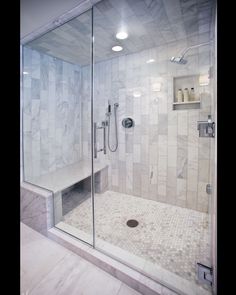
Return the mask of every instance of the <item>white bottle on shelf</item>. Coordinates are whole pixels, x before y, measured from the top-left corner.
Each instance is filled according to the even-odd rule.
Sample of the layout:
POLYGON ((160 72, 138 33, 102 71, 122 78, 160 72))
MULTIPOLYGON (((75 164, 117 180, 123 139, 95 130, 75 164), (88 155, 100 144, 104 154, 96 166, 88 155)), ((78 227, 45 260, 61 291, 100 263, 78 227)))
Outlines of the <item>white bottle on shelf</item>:
POLYGON ((189 92, 188 88, 185 88, 183 92, 184 99, 184 103, 185 102, 189 101, 189 92))
POLYGON ((190 91, 190 101, 195 101, 195 92, 193 86, 190 91))
POLYGON ((179 89, 177 93, 177 102, 183 102, 183 94, 182 89, 179 89))

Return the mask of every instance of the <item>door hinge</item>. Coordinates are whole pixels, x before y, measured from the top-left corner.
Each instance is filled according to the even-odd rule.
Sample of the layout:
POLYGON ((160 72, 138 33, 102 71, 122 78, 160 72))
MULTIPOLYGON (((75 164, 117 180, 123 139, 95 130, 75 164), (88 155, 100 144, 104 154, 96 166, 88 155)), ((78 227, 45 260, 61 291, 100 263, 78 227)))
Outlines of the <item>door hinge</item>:
POLYGON ((210 285, 211 286, 212 286, 213 278, 213 270, 212 268, 207 266, 200 263, 197 263, 197 273, 199 282, 210 285))
POLYGON ((206 187, 206 192, 207 194, 211 194, 212 192, 212 188, 211 184, 207 184, 206 187))

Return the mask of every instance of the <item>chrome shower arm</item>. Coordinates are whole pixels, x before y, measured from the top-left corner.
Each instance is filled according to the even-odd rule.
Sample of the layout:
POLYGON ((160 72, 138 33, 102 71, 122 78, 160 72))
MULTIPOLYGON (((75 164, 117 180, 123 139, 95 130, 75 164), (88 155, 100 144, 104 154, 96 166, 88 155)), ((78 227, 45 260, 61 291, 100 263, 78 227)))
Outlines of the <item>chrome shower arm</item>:
POLYGON ((191 47, 188 47, 181 52, 181 54, 180 55, 182 59, 186 53, 191 49, 197 48, 203 46, 208 45, 213 41, 208 41, 210 42, 206 42, 190 46, 191 47))

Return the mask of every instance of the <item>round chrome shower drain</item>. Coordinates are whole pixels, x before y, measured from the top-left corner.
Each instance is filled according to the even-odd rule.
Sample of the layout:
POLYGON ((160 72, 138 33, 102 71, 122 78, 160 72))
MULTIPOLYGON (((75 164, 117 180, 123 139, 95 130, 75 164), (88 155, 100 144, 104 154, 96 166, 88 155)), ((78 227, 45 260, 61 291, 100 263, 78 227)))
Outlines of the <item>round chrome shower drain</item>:
POLYGON ((132 220, 128 220, 126 224, 127 224, 127 226, 131 227, 135 227, 139 224, 137 220, 136 220, 130 219, 132 220))

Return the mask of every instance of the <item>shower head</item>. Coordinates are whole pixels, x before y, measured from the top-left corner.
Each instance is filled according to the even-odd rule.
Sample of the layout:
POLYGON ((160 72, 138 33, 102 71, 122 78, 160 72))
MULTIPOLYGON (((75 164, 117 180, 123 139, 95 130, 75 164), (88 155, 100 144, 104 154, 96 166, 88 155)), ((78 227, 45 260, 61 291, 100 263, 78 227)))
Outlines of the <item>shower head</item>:
POLYGON ((175 56, 171 57, 170 61, 173 62, 177 63, 178 64, 186 64, 187 62, 188 61, 184 59, 184 55, 191 49, 200 47, 206 45, 210 44, 213 41, 208 41, 210 42, 206 42, 190 46, 183 50, 180 54, 180 56, 176 57, 175 56))
POLYGON ((180 64, 186 64, 187 62, 187 60, 183 59, 183 56, 179 56, 181 57, 173 57, 169 60, 172 62, 174 62, 180 64))

